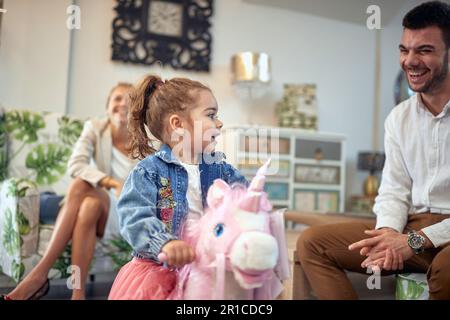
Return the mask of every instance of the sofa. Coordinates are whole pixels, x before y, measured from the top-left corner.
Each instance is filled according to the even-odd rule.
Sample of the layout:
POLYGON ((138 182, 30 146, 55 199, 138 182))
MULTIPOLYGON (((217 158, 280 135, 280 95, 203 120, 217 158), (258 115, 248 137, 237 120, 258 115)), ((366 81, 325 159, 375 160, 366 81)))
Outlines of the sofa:
MULTIPOLYGON (((35 266, 44 253, 53 230, 57 213, 60 207, 59 203, 67 189, 71 180, 67 172, 67 162, 71 154, 73 146, 81 133, 85 120, 63 114, 25 110, 4 109, 0 108, 0 271, 18 283, 35 266), (56 209, 51 210, 51 201, 56 202, 56 209)), ((111 237, 98 241, 94 258, 90 271, 90 276, 98 273, 115 271, 131 259, 131 247, 118 235, 118 231, 114 230, 111 237)), ((64 278, 70 275, 70 242, 60 257, 55 263, 50 273, 50 278, 64 278)))

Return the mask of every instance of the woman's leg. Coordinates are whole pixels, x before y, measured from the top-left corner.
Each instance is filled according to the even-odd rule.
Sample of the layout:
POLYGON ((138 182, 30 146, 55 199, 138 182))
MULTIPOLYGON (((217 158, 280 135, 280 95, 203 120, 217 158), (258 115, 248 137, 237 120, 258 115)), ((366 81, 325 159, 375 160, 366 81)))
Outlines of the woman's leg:
POLYGON ((88 183, 76 177, 70 184, 66 198, 66 202, 59 212, 53 233, 48 246, 44 255, 37 265, 9 295, 13 299, 26 299, 35 292, 45 283, 49 271, 58 257, 60 256, 68 242, 71 238, 80 207, 85 197, 93 194, 97 190, 88 183))
POLYGON ((74 229, 72 241, 72 265, 77 268, 71 283, 74 284, 72 296, 73 300, 85 299, 85 285, 88 272, 95 250, 97 235, 102 235, 106 220, 108 216, 109 206, 109 198, 105 191, 97 197, 89 197, 85 198, 80 208, 78 217, 74 229), (98 233, 99 225, 101 230, 98 233))

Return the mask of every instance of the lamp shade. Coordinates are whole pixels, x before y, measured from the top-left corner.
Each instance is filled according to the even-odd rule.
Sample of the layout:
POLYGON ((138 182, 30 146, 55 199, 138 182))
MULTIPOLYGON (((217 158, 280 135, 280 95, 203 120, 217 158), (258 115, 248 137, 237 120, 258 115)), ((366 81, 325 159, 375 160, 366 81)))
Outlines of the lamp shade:
POLYGON ((241 52, 233 55, 231 63, 232 73, 233 78, 232 80, 233 84, 253 86, 257 86, 263 84, 268 84, 270 81, 270 61, 269 56, 265 53, 241 52))
POLYGON ((377 171, 381 171, 383 169, 385 160, 385 154, 380 152, 360 152, 358 155, 358 169, 361 170, 371 171, 372 173, 377 171))

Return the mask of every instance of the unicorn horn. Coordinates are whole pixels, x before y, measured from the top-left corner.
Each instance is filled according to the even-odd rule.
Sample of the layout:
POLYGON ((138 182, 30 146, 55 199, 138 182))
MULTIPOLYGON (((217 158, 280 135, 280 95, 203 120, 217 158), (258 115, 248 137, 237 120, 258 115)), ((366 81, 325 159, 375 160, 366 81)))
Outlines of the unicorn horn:
POLYGON ((265 176, 268 170, 269 164, 270 166, 271 159, 269 158, 265 163, 264 165, 259 168, 257 172, 255 177, 252 180, 249 187, 249 191, 263 191, 265 182, 265 176))
MULTIPOLYGON (((259 168, 255 176, 252 180, 248 189, 248 193, 245 197, 240 203, 239 206, 240 208, 249 212, 254 212, 256 213, 260 211, 261 204, 265 181, 265 175, 267 171, 270 164, 270 158, 263 166, 259 168)), ((268 207, 264 204, 264 208, 268 207)))

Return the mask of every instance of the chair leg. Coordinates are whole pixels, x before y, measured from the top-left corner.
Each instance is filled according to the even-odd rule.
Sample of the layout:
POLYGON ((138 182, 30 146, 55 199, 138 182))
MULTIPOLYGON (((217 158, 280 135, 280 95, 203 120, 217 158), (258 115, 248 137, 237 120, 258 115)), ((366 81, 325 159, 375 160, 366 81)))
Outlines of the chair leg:
POLYGON ((292 298, 294 300, 305 300, 314 299, 311 293, 311 287, 307 278, 297 257, 296 250, 293 253, 293 259, 294 263, 293 270, 292 298))

